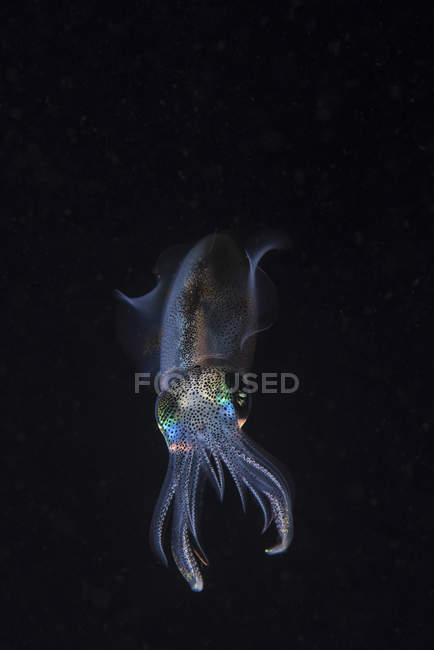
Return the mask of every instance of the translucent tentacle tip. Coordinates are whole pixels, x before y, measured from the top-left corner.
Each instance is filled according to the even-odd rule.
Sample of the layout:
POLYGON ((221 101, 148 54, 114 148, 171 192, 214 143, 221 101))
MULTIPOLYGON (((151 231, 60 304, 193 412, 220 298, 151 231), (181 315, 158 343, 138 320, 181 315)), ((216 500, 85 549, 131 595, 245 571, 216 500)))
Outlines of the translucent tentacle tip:
POLYGON ((192 591, 197 592, 201 592, 203 589, 204 583, 201 575, 200 574, 196 576, 195 576, 193 581, 189 581, 189 585, 192 591))
POLYGON ((279 527, 280 539, 277 544, 274 545, 265 549, 265 553, 270 556, 276 555, 285 552, 288 548, 292 540, 293 534, 293 529, 288 517, 283 530, 279 527))
POLYGON ((191 564, 189 568, 183 566, 176 556, 174 558, 179 571, 188 584, 191 590, 195 592, 201 592, 204 587, 204 582, 201 574, 198 568, 194 562, 194 566, 191 564))

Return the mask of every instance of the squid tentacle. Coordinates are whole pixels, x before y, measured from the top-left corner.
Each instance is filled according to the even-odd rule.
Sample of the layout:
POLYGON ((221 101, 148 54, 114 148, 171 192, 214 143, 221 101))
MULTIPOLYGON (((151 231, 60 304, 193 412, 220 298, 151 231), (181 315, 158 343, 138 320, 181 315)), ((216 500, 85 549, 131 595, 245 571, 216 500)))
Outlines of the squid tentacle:
POLYGON ((198 509, 198 499, 201 485, 206 478, 218 488, 219 494, 223 493, 224 478, 223 465, 228 469, 239 492, 242 503, 245 509, 245 490, 249 491, 261 508, 264 518, 263 533, 274 520, 279 536, 278 542, 270 548, 265 549, 267 554, 272 555, 283 552, 290 544, 293 532, 290 493, 285 478, 271 460, 246 435, 240 434, 214 441, 212 449, 202 443, 191 444, 185 449, 170 453, 168 470, 154 514, 151 529, 152 546, 162 560, 168 563, 162 545, 162 532, 169 509, 173 501, 172 540, 171 544, 172 554, 181 573, 194 591, 202 591, 203 581, 198 560, 207 566, 208 561, 199 541, 197 529, 198 509), (211 463, 211 457, 216 468, 217 473, 211 463))

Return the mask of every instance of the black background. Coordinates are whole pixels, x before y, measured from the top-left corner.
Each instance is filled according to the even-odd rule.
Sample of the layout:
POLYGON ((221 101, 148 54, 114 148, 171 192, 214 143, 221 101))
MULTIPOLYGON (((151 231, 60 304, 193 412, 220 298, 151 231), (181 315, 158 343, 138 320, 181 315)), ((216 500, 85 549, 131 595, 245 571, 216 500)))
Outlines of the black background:
POLYGON ((1 373, 5 384, 1 564, 4 569, 1 648, 282 648, 430 648, 432 594, 430 590, 433 468, 427 456, 432 400, 424 372, 430 367, 430 295, 434 201, 432 191, 432 60, 429 56, 430 18, 401 2, 387 10, 384 3, 330 2, 235 3, 221 2, 142 2, 98 5, 91 1, 3 5, 0 26, 2 49, 1 166, 4 180, 2 279, 7 329, 1 373), (211 561, 203 594, 192 594, 174 567, 162 569, 149 552, 147 529, 166 468, 167 451, 153 419, 154 393, 132 396, 132 371, 117 342, 113 325, 113 288, 135 296, 153 287, 152 267, 161 249, 225 229, 244 239, 266 227, 284 228, 292 240, 291 251, 269 255, 263 265, 278 287, 281 305, 279 322, 259 339, 254 369, 295 371, 302 383, 295 396, 256 395, 246 431, 289 467, 296 487, 294 543, 283 557, 266 558, 258 511, 252 504, 245 517, 231 488, 222 507, 210 490, 203 515, 203 540, 211 561))

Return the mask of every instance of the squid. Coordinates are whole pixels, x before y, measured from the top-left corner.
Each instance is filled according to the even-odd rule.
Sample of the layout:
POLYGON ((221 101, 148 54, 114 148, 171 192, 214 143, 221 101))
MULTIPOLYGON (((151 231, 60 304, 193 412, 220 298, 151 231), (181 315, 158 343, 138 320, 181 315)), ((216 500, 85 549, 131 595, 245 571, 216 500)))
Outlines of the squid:
POLYGON ((150 525, 150 544, 157 557, 167 566, 167 558, 163 543, 165 524, 171 509, 171 552, 178 569, 193 591, 201 592, 204 584, 202 572, 208 561, 199 540, 199 504, 205 482, 209 481, 223 500, 226 477, 231 477, 239 493, 244 511, 249 492, 262 510, 264 521, 263 533, 273 521, 279 535, 275 545, 265 550, 268 555, 280 554, 289 547, 293 534, 292 499, 285 471, 278 468, 276 461, 246 434, 243 428, 250 410, 251 396, 242 380, 234 383, 234 376, 243 378, 252 364, 256 334, 271 326, 276 319, 277 301, 275 286, 258 264, 268 250, 286 248, 285 236, 272 233, 244 250, 226 233, 207 235, 191 248, 176 246, 161 254, 154 271, 158 281, 155 288, 144 296, 131 298, 118 291, 118 325, 121 341, 137 369, 159 378, 154 417, 167 445, 169 457, 167 470, 150 525))

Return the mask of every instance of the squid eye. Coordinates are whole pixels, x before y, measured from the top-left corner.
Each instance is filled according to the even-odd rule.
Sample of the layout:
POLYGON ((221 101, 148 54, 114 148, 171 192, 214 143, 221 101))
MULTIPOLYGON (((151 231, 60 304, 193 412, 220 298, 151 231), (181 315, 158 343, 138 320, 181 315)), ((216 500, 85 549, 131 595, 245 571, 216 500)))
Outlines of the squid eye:
POLYGON ((251 394, 246 390, 243 376, 238 373, 230 372, 231 371, 225 373, 225 382, 227 387, 229 388, 232 400, 238 420, 238 426, 241 428, 246 421, 250 412, 251 404, 251 394))
POLYGON ((158 427, 165 437, 169 436, 176 426, 178 420, 179 410, 176 397, 168 391, 161 393, 157 399, 155 406, 155 415, 158 427))
POLYGON ((250 412, 251 406, 251 397, 250 393, 245 393, 242 387, 235 392, 233 397, 233 401, 237 416, 238 420, 238 426, 241 428, 245 423, 247 419, 250 412))

